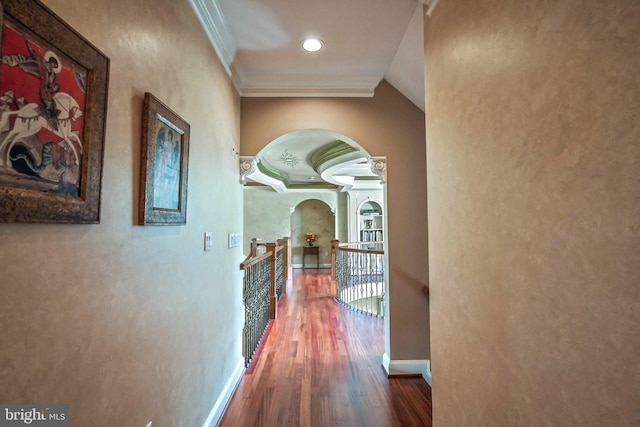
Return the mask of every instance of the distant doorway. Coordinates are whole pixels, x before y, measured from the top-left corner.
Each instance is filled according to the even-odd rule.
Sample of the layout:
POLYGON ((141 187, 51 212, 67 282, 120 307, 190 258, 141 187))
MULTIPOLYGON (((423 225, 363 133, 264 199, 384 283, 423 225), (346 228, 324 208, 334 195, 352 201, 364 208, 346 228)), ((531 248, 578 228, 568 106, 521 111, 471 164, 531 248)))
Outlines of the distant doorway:
POLYGON ((335 216, 330 206, 326 203, 320 200, 314 199, 308 199, 298 204, 291 216, 291 230, 292 262, 293 268, 302 268, 304 263, 306 267, 316 267, 316 261, 320 268, 330 268, 330 262, 331 240, 335 239, 336 231, 335 216), (305 239, 306 233, 312 233, 318 236, 312 244, 317 248, 318 259, 313 254, 313 259, 308 258, 303 262, 303 247, 310 245, 305 239))

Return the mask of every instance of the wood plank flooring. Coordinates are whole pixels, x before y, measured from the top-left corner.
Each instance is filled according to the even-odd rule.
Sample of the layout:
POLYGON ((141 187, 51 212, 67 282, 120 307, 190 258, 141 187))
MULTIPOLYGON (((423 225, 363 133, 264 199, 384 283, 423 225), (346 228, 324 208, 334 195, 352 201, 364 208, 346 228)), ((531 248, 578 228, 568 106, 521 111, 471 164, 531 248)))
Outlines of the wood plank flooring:
POLYGON ((277 320, 272 321, 259 353, 245 373, 219 426, 309 426, 362 427, 413 426, 431 426, 431 389, 422 377, 387 378, 381 365, 384 349, 383 320, 351 311, 336 303, 330 289, 329 270, 297 270, 293 273, 293 281, 280 303, 277 320))

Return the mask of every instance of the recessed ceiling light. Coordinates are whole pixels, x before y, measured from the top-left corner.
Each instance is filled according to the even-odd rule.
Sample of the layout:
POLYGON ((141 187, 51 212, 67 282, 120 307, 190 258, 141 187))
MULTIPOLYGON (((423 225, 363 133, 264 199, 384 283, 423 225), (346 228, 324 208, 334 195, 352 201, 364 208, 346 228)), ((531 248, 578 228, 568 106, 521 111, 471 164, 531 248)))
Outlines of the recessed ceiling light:
POLYGON ((320 39, 312 38, 308 38, 303 41, 302 44, 303 49, 309 52, 315 52, 319 50, 323 47, 323 43, 320 39))

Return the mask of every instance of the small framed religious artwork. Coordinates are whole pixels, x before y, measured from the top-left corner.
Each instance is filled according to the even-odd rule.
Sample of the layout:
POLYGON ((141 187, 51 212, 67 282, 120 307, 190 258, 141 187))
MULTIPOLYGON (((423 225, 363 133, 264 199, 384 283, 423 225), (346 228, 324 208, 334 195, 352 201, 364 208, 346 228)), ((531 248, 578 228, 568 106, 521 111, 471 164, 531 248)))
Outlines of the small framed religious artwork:
POLYGON ((139 221, 141 225, 186 225, 189 139, 190 128, 189 124, 150 93, 145 93, 143 111, 140 202, 139 211, 139 221))
POLYGON ((98 223, 100 219, 100 206, 109 70, 109 59, 51 11, 37 0, 1 0, 0 6, 0 222, 83 223, 98 223))

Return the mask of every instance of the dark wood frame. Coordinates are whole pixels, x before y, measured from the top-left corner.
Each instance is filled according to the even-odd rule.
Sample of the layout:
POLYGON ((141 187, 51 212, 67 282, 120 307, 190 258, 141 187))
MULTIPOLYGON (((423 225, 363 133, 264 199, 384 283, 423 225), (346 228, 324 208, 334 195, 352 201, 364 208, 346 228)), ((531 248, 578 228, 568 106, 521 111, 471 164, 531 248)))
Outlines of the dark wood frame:
POLYGON ((139 214, 139 221, 141 225, 186 225, 188 161, 190 126, 186 121, 150 93, 145 93, 143 109, 141 171, 139 214), (157 164, 156 158, 157 148, 157 137, 159 122, 175 131, 180 135, 180 169, 178 189, 178 209, 173 209, 154 207, 154 189, 157 164))
POLYGON ((78 197, 48 194, 43 192, 0 186, 0 222, 78 223, 100 223, 101 188, 106 120, 109 70, 110 60, 101 52, 60 18, 37 0, 1 0, 0 5, 0 47, 5 16, 9 15, 32 32, 88 70, 86 85, 86 99, 84 112, 83 151, 80 172, 80 188, 78 197))

